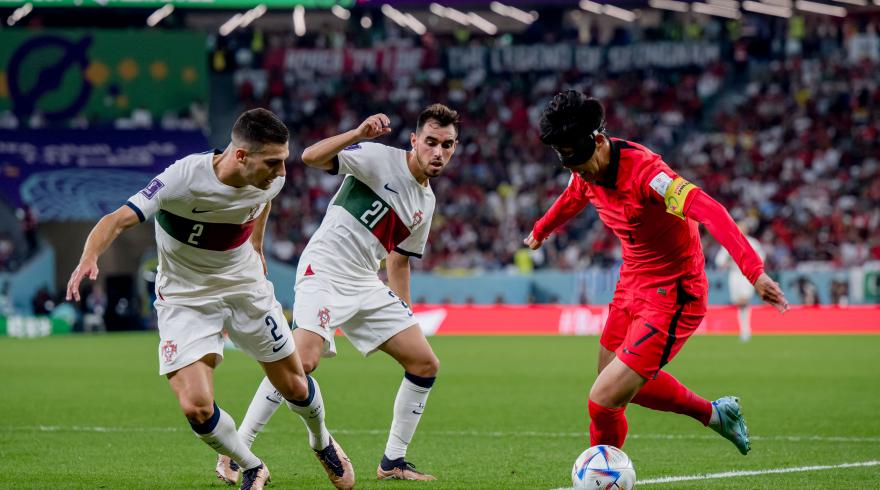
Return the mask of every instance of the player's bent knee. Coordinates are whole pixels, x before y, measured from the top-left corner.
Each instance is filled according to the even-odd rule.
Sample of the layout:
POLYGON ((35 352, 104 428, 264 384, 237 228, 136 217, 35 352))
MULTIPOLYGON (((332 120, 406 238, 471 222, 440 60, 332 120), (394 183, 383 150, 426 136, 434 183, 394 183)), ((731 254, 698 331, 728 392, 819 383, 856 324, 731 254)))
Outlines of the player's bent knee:
POLYGON ((310 358, 310 356, 304 355, 301 360, 303 369, 306 374, 310 374, 318 367, 319 361, 319 357, 310 358))
POLYGON ((211 418, 214 412, 213 401, 209 401, 208 403, 204 403, 197 401, 181 400, 180 403, 181 409, 185 417, 193 424, 203 424, 211 418))
POLYGON ((439 359, 434 355, 424 360, 422 360, 407 368, 407 371, 415 375, 422 377, 436 377, 439 371, 440 363, 439 359))
POLYGON ((297 375, 289 378, 283 386, 276 386, 276 388, 285 399, 299 401, 307 399, 309 394, 308 381, 306 376, 301 376, 297 375))

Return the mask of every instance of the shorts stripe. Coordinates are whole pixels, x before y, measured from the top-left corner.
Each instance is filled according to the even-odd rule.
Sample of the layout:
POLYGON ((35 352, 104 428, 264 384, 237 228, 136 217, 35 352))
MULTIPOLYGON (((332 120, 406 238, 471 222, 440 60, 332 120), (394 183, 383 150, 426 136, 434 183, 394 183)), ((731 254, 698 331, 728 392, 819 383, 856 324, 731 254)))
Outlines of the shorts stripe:
POLYGON ((675 335, 677 324, 685 306, 685 304, 681 304, 674 314, 670 323, 667 340, 659 363, 658 371, 664 367, 668 362, 671 351, 677 339, 675 335))

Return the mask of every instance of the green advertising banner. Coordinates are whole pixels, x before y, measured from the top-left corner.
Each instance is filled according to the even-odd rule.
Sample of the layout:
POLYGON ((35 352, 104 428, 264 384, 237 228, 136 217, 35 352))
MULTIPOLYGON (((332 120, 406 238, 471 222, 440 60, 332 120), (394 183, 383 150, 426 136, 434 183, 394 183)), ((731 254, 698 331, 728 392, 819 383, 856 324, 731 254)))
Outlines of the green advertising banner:
POLYGON ((188 108, 192 102, 208 103, 208 88, 204 35, 194 33, 168 32, 138 32, 103 30, 40 30, 0 29, 0 111, 11 110, 21 120, 26 120, 37 111, 48 121, 64 121, 82 115, 90 119, 105 120, 129 114, 133 108, 148 109, 156 115, 169 111, 178 111, 188 108))
POLYGON ((52 335, 69 334, 72 330, 72 326, 66 321, 60 318, 44 316, 0 316, 0 336, 16 337, 21 338, 30 338, 43 337, 52 335))

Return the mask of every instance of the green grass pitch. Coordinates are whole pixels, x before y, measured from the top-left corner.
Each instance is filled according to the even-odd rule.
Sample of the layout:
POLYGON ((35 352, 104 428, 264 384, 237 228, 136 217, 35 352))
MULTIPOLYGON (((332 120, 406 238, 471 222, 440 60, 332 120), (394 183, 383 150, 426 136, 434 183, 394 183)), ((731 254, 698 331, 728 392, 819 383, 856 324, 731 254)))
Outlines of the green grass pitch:
MULTIPOLYGON (((570 467, 587 444, 586 396, 595 375, 596 337, 437 337, 430 340, 441 360, 441 372, 408 455, 418 468, 439 477, 436 483, 375 482, 375 470, 382 453, 402 370, 383 353, 365 359, 340 338, 338 358, 324 360, 316 373, 327 405, 328 425, 353 460, 360 488, 480 489, 485 488, 551 489, 570 485, 570 467)), ((156 333, 0 340, 0 462, 0 488, 177 488, 226 489, 213 475, 214 453, 191 433, 164 378, 157 376, 156 333)), ((753 438, 753 451, 743 458, 732 445, 689 418, 632 406, 627 410, 630 434, 624 449, 634 461, 640 481, 664 477, 880 461, 880 387, 880 336, 760 336, 743 345, 735 337, 695 337, 669 367, 669 371, 707 399, 735 393, 741 397, 753 438)), ((272 488, 332 488, 308 447, 303 423, 285 408, 277 413, 253 447, 273 472, 272 488)), ((658 489, 721 488, 754 489, 880 488, 880 465, 646 485, 658 489)), ((217 403, 240 421, 261 377, 258 366, 239 351, 229 351, 215 377, 217 403)))

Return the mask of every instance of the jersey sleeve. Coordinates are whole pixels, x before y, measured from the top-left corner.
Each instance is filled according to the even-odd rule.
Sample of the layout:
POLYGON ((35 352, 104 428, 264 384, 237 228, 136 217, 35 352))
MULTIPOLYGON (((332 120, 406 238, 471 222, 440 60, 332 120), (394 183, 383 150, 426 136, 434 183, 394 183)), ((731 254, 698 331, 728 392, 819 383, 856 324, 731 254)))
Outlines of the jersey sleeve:
POLYGON ((560 196, 540 219, 535 224, 532 231, 533 238, 539 241, 545 240, 550 234, 585 208, 589 202, 589 198, 586 194, 585 181, 578 176, 572 174, 569 184, 560 196))
POLYGON ((421 259, 425 249, 430 231, 433 213, 433 209, 431 209, 423 224, 416 229, 413 233, 394 248, 394 251, 404 255, 421 259))
POLYGON ((332 173, 341 174, 350 174, 362 181, 371 181, 370 177, 377 171, 376 166, 387 160, 387 146, 376 143, 363 142, 348 146, 338 153, 335 160, 336 164, 332 173))
POLYGON ((726 249, 746 278, 753 284, 764 271, 764 264, 745 236, 736 225, 725 208, 719 203, 699 189, 695 189, 685 204, 684 215, 705 225, 711 235, 726 249))
POLYGON ((129 198, 125 205, 132 209, 137 215, 142 223, 150 218, 161 208, 163 203, 171 196, 179 194, 179 188, 183 185, 184 179, 180 177, 181 165, 175 163, 150 181, 145 188, 140 191, 129 198))
POLYGON ((636 196, 643 202, 655 202, 663 205, 667 212, 681 219, 685 219, 684 207, 689 195, 700 188, 680 176, 661 160, 657 159, 647 165, 641 172, 636 175, 636 196))

